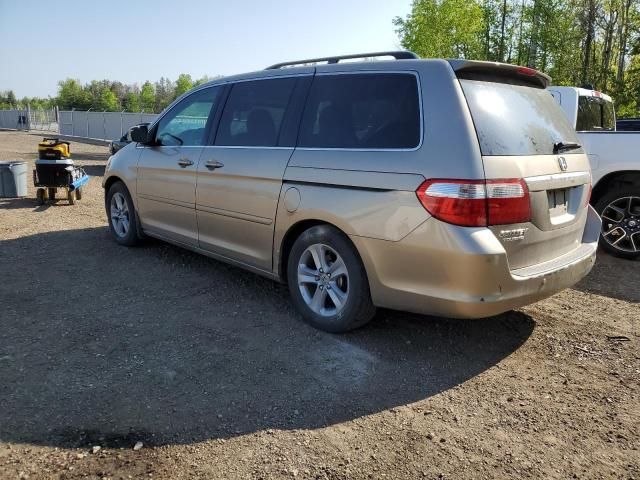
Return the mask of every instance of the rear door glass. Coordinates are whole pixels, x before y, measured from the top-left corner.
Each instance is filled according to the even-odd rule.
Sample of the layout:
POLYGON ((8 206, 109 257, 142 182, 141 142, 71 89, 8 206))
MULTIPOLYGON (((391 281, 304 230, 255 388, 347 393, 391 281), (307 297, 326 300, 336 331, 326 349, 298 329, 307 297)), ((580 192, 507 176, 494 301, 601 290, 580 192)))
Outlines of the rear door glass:
MULTIPOLYGON (((544 155, 553 154, 554 142, 578 142, 575 131, 552 96, 547 90, 525 86, 472 80, 460 80, 474 123, 482 154, 487 156, 492 155, 509 156, 544 155)), ((580 153, 582 150, 572 150, 571 153, 580 153)))
POLYGON ((229 146, 275 147, 278 143, 278 138, 288 104, 296 81, 292 76, 288 78, 269 79, 241 82, 234 84, 223 111, 214 145, 229 146))

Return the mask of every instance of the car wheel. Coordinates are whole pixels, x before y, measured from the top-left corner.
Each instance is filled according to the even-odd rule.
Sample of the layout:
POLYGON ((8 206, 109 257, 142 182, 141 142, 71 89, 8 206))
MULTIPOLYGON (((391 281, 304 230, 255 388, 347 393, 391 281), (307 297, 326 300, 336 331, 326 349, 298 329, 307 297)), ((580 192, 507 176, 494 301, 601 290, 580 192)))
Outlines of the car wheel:
POLYGON ((135 209, 130 195, 125 185, 121 182, 115 182, 109 189, 106 198, 106 210, 108 219, 109 229, 115 240, 121 245, 130 246, 136 245, 139 241, 137 233, 137 219, 135 209))
POLYGON ((80 188, 78 188, 75 190, 76 194, 76 198, 77 200, 81 200, 82 198, 82 189, 80 188))
POLYGON ((640 257, 640 188, 630 187, 613 190, 602 197, 597 201, 595 208, 602 220, 601 240, 600 244, 604 250, 613 255, 625 258, 631 259, 640 257))
POLYGON ((376 312, 372 302, 366 272, 357 252, 347 237, 335 228, 325 224, 307 229, 295 242, 288 257, 287 274, 289 290, 294 304, 305 320, 314 327, 332 333, 340 333, 349 331, 368 323, 376 312))
POLYGON ((74 205, 76 200, 76 192, 74 191, 69 190, 67 193, 67 198, 69 205, 74 205))
POLYGON ((54 201, 56 198, 56 188, 48 188, 48 196, 49 200, 54 201))

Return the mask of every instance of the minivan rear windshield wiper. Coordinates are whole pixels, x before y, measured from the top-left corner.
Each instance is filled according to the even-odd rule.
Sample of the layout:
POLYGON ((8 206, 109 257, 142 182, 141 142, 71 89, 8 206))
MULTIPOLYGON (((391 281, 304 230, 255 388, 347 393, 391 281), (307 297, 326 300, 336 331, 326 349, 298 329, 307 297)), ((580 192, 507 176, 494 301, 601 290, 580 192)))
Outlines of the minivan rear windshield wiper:
POLYGON ((559 153, 566 150, 570 150, 577 149, 582 147, 579 143, 573 142, 555 142, 553 148, 553 152, 554 154, 559 153))

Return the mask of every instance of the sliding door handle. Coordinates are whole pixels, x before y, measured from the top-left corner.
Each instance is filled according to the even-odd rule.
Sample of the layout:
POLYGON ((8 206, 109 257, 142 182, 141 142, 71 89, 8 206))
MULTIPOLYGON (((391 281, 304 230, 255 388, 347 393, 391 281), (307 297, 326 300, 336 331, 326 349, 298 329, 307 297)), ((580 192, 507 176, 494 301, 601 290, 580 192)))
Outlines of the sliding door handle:
POLYGON ((224 167, 224 164, 220 162, 212 160, 210 160, 205 163, 205 167, 211 170, 212 170, 224 167))

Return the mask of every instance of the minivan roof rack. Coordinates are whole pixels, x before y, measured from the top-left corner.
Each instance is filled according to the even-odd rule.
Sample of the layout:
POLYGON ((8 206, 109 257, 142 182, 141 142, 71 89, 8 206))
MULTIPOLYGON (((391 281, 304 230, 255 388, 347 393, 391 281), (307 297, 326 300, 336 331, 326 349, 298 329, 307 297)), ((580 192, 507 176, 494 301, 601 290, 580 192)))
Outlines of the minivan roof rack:
POLYGON ((396 60, 411 59, 419 59, 420 57, 412 51, 386 51, 384 52, 378 52, 346 55, 325 57, 278 63, 267 67, 267 70, 274 69, 278 69, 289 66, 300 65, 315 63, 325 62, 328 64, 335 64, 343 60, 351 59, 390 56, 394 57, 396 60))

